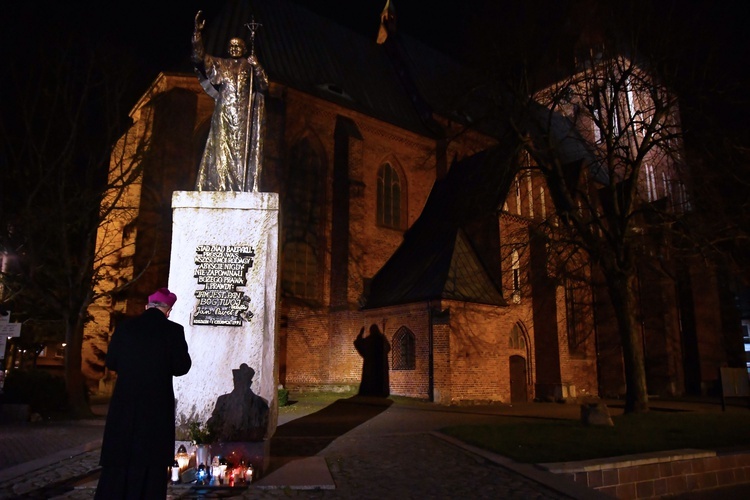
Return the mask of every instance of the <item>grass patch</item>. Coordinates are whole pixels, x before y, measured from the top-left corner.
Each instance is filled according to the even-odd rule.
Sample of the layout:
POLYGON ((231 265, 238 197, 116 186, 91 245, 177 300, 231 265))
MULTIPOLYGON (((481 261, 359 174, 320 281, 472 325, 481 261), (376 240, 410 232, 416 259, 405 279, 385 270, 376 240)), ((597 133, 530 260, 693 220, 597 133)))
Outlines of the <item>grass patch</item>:
POLYGON ((710 449, 741 445, 750 446, 750 413, 665 413, 653 411, 645 414, 613 416, 615 427, 585 427, 579 421, 567 420, 545 420, 509 417, 505 424, 474 426, 454 426, 441 429, 443 433, 457 438, 465 442, 497 453, 523 463, 540 463, 573 461, 686 448, 710 449))
POLYGON ((313 391, 302 393, 297 393, 289 391, 288 396, 288 400, 286 405, 279 407, 279 414, 293 413, 297 413, 301 412, 305 413, 315 411, 340 399, 346 399, 357 394, 353 391, 336 392, 328 391, 313 391))

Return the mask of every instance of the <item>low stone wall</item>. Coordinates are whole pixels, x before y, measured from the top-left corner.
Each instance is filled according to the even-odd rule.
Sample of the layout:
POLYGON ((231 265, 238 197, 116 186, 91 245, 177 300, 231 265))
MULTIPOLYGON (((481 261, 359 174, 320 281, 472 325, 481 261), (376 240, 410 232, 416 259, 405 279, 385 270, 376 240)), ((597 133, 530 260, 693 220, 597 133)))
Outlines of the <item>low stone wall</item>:
POLYGON ((575 462, 544 464, 540 465, 551 472, 568 476, 577 483, 614 497, 622 499, 641 499, 654 498, 691 492, 750 482, 750 451, 721 452, 687 449, 575 462))

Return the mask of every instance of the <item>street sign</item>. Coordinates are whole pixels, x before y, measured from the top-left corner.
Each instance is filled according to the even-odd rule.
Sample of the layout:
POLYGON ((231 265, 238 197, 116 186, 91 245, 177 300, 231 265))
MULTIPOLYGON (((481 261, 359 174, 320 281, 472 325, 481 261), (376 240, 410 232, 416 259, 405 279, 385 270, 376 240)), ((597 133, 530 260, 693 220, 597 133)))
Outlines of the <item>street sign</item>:
POLYGON ((7 339, 7 337, 19 337, 21 332, 21 328, 22 324, 20 323, 5 323, 0 325, 0 336, 7 339))

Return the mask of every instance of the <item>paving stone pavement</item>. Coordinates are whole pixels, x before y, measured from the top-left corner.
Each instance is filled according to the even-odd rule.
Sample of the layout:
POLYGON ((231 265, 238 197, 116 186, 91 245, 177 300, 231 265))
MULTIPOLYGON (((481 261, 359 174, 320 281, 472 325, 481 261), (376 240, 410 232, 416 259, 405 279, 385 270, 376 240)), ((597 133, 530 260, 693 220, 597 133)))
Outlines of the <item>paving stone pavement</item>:
MULTIPOLYGON (((343 436, 332 443, 324 452, 337 489, 317 492, 310 498, 345 498, 378 499, 390 497, 424 499, 468 498, 497 499, 561 499, 570 497, 550 489, 426 433, 379 435, 376 439, 363 436, 343 436)), ((245 498, 255 497, 250 492, 245 498)))
MULTIPOLYGON (((324 457, 335 484, 335 490, 260 489, 256 486, 199 494, 184 486, 169 487, 168 499, 213 498, 359 498, 364 499, 388 497, 430 499, 477 498, 560 499, 575 497, 539 483, 436 436, 432 431, 445 425, 468 420, 483 422, 496 417, 475 412, 442 411, 431 405, 403 408, 398 405, 366 404, 345 400, 329 405, 311 406, 300 414, 281 414, 277 434, 280 438, 277 449, 290 451, 287 461, 295 459, 294 455, 324 457)), ((92 437, 100 439, 103 428, 100 421, 99 426, 68 423, 16 428, 16 441, 10 438, 14 433, 0 428, 0 447, 5 439, 23 458, 20 464, 8 468, 0 464, 0 498, 89 500, 94 496, 99 449, 89 449, 92 437), (45 454, 54 458, 45 464, 35 458, 45 454), (60 446, 74 442, 76 446, 61 451, 60 446), (15 470, 13 477, 6 477, 15 470)), ((8 463, 10 454, 0 448, 0 456, 8 463)))
MULTIPOLYGON (((196 492, 187 486, 169 486, 168 500, 200 498, 305 498, 368 499, 392 497, 402 499, 502 498, 513 499, 596 499, 604 496, 558 476, 461 444, 436 432, 440 428, 459 423, 488 424, 501 415, 520 415, 550 418, 576 418, 579 409, 573 405, 535 404, 485 408, 477 407, 449 408, 432 405, 383 401, 376 402, 346 397, 337 400, 303 405, 301 409, 282 409, 272 447, 283 463, 310 456, 324 457, 336 488, 323 490, 261 489, 255 484, 247 488, 213 490, 209 493, 196 492)), ((84 422, 47 422, 38 424, 0 425, 0 499, 56 499, 88 500, 94 497, 103 424, 101 420, 84 422)))
POLYGON ((16 465, 43 458, 59 451, 96 442, 101 439, 104 423, 103 419, 95 420, 67 421, 59 422, 53 421, 33 423, 0 423, 0 471, 16 465))
POLYGON ((69 498, 91 499, 94 495, 94 488, 85 488, 71 491, 69 497, 65 494, 70 487, 65 485, 74 479, 86 476, 94 471, 98 470, 99 450, 95 450, 79 453, 45 465, 37 469, 31 470, 8 479, 0 483, 0 499, 19 499, 23 498, 32 499, 69 498), (55 485, 61 485, 57 489, 55 485))
MULTIPOLYGON (((326 450, 325 455, 336 486, 335 490, 316 490, 262 489, 252 486, 244 490, 238 488, 234 495, 224 491, 222 498, 296 498, 379 499, 394 496, 401 499, 439 499, 462 498, 489 499, 567 499, 572 497, 548 488, 426 433, 382 436, 375 440, 362 437, 340 438, 326 450)), ((0 485, 0 498, 36 498, 88 500, 93 498, 96 484, 94 480, 67 491, 49 487, 66 479, 82 476, 97 469, 98 454, 98 450, 78 455, 0 485)), ((188 489, 170 486, 168 499, 219 498, 218 496, 193 494, 188 489)))

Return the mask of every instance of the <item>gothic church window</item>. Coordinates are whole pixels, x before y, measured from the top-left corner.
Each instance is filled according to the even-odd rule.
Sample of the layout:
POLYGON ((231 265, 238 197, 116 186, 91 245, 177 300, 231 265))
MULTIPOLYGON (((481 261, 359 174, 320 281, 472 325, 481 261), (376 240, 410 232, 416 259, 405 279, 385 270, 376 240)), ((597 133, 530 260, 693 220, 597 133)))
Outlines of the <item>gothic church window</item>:
POLYGON ((318 259, 317 250, 320 246, 321 205, 322 193, 320 180, 323 175, 323 160, 312 143, 312 139, 304 137, 291 147, 287 167, 284 171, 284 187, 281 198, 283 219, 282 274, 282 291, 284 295, 310 300, 318 299, 318 259))
POLYGON ((521 198, 520 185, 520 181, 517 175, 514 179, 515 202, 516 214, 520 216, 522 214, 521 210, 522 210, 521 198))
POLYGON ((415 336, 407 327, 402 326, 393 337, 392 342, 392 370, 414 370, 416 357, 415 346, 415 336))
POLYGON ((526 178, 526 184, 528 200, 528 209, 529 211, 528 216, 532 218, 534 217, 534 206, 533 187, 531 173, 527 171, 526 178))
POLYGON ((291 242, 285 246, 283 258, 283 268, 282 289, 289 295, 306 299, 315 299, 317 295, 317 272, 316 257, 310 245, 300 242, 291 242))
POLYGON ((593 118, 592 122, 593 124, 594 142, 598 143, 602 142, 602 136, 600 127, 600 123, 601 119, 600 112, 598 109, 593 109, 593 118))
POLYGON ((520 260, 518 251, 514 249, 511 256, 511 263, 513 286, 512 299, 513 303, 520 303, 521 294, 520 293, 520 260))
POLYGON ((620 107, 618 104, 619 93, 612 84, 608 85, 609 100, 612 112, 612 116, 609 117, 609 122, 608 124, 612 132, 612 137, 617 138, 620 134, 620 107))
POLYGON ((384 163, 379 170, 378 174, 377 189, 377 224, 383 226, 398 229, 403 227, 403 216, 402 211, 403 201, 403 193, 401 179, 396 169, 388 163, 384 163))
POLYGON ((692 208, 686 185, 683 181, 679 180, 677 183, 677 197, 678 203, 681 208, 683 212, 688 212, 692 211, 692 208))
POLYGON ((647 195, 648 201, 654 201, 658 198, 656 182, 653 165, 645 164, 644 169, 645 174, 647 195))
POLYGON ((509 341, 509 348, 522 350, 526 348, 525 339, 523 333, 517 324, 512 327, 510 334, 509 341))
POLYGON ((585 356, 585 348, 584 343, 587 337, 587 301, 584 287, 580 282, 576 282, 572 280, 565 280, 564 286, 565 298, 566 328, 569 352, 573 355, 578 356, 585 356))

